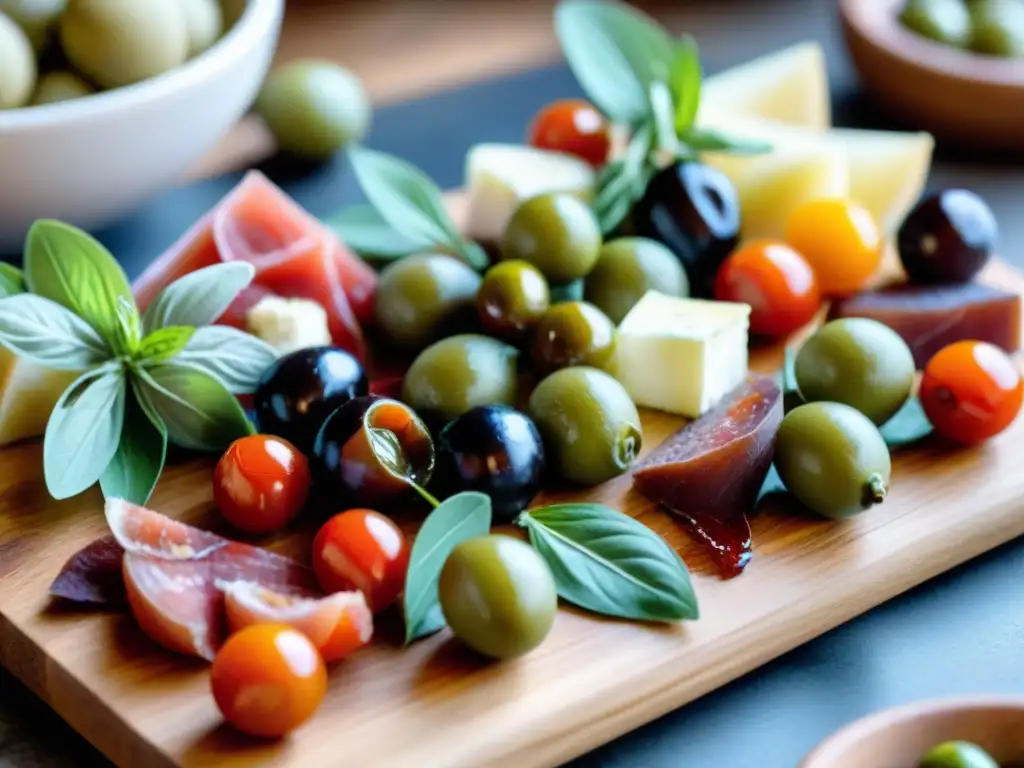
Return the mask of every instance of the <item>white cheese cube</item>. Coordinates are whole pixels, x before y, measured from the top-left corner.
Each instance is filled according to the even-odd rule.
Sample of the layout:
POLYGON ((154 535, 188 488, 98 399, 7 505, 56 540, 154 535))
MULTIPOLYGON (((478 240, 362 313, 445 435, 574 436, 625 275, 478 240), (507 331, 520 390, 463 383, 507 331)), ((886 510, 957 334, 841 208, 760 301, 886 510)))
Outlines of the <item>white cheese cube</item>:
POLYGON ((318 303, 312 300, 274 296, 266 296, 250 309, 246 316, 246 326, 248 331, 269 344, 283 354, 305 348, 328 345, 332 342, 325 309, 318 303))
POLYGON ((677 298, 649 290, 626 316, 619 327, 612 370, 637 405, 691 418, 697 418, 717 405, 724 396, 741 384, 747 374, 748 358, 748 334, 750 307, 746 304, 677 298))
POLYGON ((44 368, 16 355, 6 348, 0 347, 0 446, 43 435, 51 412, 66 388, 79 376, 80 372, 59 371, 44 368))
POLYGON ((522 202, 532 197, 549 192, 563 192, 576 194, 588 204, 593 196, 595 177, 593 168, 584 161, 569 154, 542 150, 522 145, 481 144, 473 147, 467 155, 465 185, 468 195, 466 234, 469 238, 485 242, 493 242, 500 239, 511 216, 522 202))

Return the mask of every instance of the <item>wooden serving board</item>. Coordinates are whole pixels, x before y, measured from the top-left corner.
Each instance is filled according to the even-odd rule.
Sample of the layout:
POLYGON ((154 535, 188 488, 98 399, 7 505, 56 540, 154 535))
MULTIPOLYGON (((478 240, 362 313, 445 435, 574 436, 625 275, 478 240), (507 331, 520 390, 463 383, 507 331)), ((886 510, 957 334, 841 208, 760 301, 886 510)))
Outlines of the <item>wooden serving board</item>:
MULTIPOLYGON (((335 667, 326 701, 314 719, 286 740, 268 743, 245 738, 223 724, 209 692, 207 665, 164 652, 141 634, 130 616, 76 612, 52 606, 46 590, 67 557, 106 531, 99 491, 58 503, 49 498, 41 478, 41 445, 27 444, 0 451, 0 661, 120 766, 284 765, 289 766, 551 766, 578 755, 710 691, 929 578, 1024 533, 1024 474, 1019 471, 1024 442, 1024 418, 988 445, 954 449, 934 441, 895 454, 891 496, 876 509, 843 523, 814 519, 769 502, 752 518, 754 558, 744 575, 721 582, 678 524, 632 489, 628 475, 591 490, 557 498, 598 501, 629 512, 666 538, 691 566, 702 612, 700 621, 665 627, 604 620, 564 607, 544 644, 524 658, 504 664, 485 663, 464 650, 446 630, 403 651, 399 648, 400 621, 394 615, 379 622, 375 644, 335 667)), ((223 532, 212 503, 211 459, 169 466, 150 503, 155 510, 223 532)), ((648 411, 643 416, 645 452, 650 451, 684 423, 681 419, 648 411)), ((308 529, 262 544, 304 558, 317 521, 309 520, 308 529)), ((1024 276, 996 261, 983 274, 984 281, 1024 291, 1024 276)), ((781 347, 754 353, 751 367, 765 373, 779 369, 781 347)), ((414 531, 415 514, 400 522, 414 531)), ((546 494, 537 503, 557 500, 546 494)))

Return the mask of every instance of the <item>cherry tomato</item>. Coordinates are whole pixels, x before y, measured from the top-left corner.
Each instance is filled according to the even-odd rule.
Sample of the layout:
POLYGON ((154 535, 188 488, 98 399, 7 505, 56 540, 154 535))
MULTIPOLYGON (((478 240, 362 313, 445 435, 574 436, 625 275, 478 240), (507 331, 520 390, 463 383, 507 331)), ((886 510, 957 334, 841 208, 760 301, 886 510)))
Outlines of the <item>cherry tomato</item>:
POLYGON ((808 261, 816 275, 821 292, 828 296, 839 296, 851 294, 865 287, 877 270, 882 259, 884 242, 879 228, 872 215, 867 209, 844 199, 821 199, 804 204, 792 213, 785 229, 785 240, 808 261))
POLYGON ((310 486, 310 473, 307 459, 290 443, 282 438, 265 435, 251 435, 237 440, 230 445, 219 461, 214 472, 213 493, 215 502, 222 515, 234 526, 249 533, 261 534, 281 529, 294 519, 306 501, 310 486))
POLYGON ((321 587, 328 593, 357 589, 363 593, 371 610, 377 614, 394 602, 403 587, 409 560, 409 546, 403 533, 393 521, 376 511, 365 509, 354 509, 336 515, 325 523, 316 535, 313 545, 313 568, 321 587))
POLYGON ((939 434, 958 442, 971 443, 989 439, 1007 428, 1015 419, 1021 408, 1024 391, 1020 374, 1011 359, 999 348, 989 343, 974 341, 961 341, 947 346, 934 355, 926 365, 920 388, 920 399, 926 415, 939 434))
POLYGON ((750 329, 753 334, 776 338, 785 336, 809 323, 821 307, 821 298, 815 274, 806 260, 796 251, 784 243, 767 240, 752 241, 730 255, 718 270, 715 288, 715 298, 720 301, 745 303, 751 305, 750 329))
POLYGON ((565 99, 552 102, 539 111, 532 121, 528 133, 528 143, 536 148, 564 152, 575 155, 596 167, 606 163, 610 148, 610 139, 608 121, 589 101, 577 99, 565 99))
POLYGON ((325 665, 311 641, 297 630, 278 624, 257 624, 245 628, 230 636, 216 655, 211 668, 211 686, 214 699, 224 718, 241 731, 258 737, 275 738, 285 735, 300 725, 314 713, 324 698, 327 682, 325 665))

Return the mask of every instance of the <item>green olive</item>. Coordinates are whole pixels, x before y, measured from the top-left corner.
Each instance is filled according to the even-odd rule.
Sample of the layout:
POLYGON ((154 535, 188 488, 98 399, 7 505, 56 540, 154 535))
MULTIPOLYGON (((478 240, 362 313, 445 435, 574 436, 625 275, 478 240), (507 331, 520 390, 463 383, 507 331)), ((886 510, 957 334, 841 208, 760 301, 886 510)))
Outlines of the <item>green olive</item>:
POLYGON ((849 406, 833 402, 813 402, 795 408, 784 417, 777 436, 774 457, 775 466, 787 489, 810 510, 829 518, 845 518, 859 513, 883 501, 888 491, 891 467, 889 450, 876 426, 861 413, 849 406))
POLYGON ((847 404, 857 409, 876 424, 884 424, 901 408, 910 396, 915 376, 915 364, 909 347, 895 331, 875 320, 864 318, 843 318, 827 323, 815 332, 800 349, 795 360, 796 382, 805 401, 833 401, 847 404))
POLYGON ((991 755, 976 744, 964 741, 949 741, 938 745, 927 752, 919 764, 918 768, 999 768, 999 765, 991 755))
POLYGON ((601 249, 597 263, 585 280, 585 298, 603 311, 613 323, 619 324, 630 310, 648 290, 654 289, 671 296, 684 297, 689 295, 688 279, 679 259, 664 245, 651 239, 639 237, 623 237, 606 243, 601 249))
POLYGON ((66 4, 66 0, 0 0, 0 13, 4 13, 22 28, 37 53, 42 52, 50 39, 50 35, 66 4))
POLYGON ((445 562, 438 581, 438 594, 445 621, 460 640, 481 654, 497 659, 509 659, 523 655, 539 645, 550 632, 557 610, 557 595, 551 571, 539 554, 524 541, 505 535, 495 534, 467 540, 456 546, 445 562))
POLYGON ((36 83, 37 67, 34 53, 28 39, 20 27, 4 14, 0 12, 0 110, 22 107, 29 101, 36 83))
POLYGON ((45 74, 40 78, 34 95, 31 102, 34 105, 41 105, 70 100, 90 95, 94 92, 93 87, 71 72, 65 71, 54 71, 45 74))
POLYGON ((179 0, 185 19, 189 43, 188 54, 190 58, 201 54, 216 42, 224 30, 223 12, 218 0, 179 0))
POLYGON ((187 57, 189 44, 185 16, 177 0, 148 0, 144 13, 140 12, 138 0, 70 0, 60 22, 60 36, 63 49, 70 62, 91 80, 106 88, 125 86, 158 75, 183 63, 187 57))
POLYGON ((315 60, 301 60, 288 63, 272 71, 265 82, 256 102, 256 109, 266 122, 282 150, 297 157, 313 160, 325 160, 349 143, 361 141, 369 129, 371 110, 367 95, 358 77, 333 62, 315 60))
POLYGON ((535 370, 543 374, 571 366, 587 366, 603 368, 612 356, 617 331, 610 319, 597 307, 587 302, 578 301, 557 304, 544 313, 533 332, 531 357, 535 370))
POLYGON ((1024 3, 1019 0, 975 0, 971 3, 970 10, 973 29, 970 41, 970 48, 979 53, 1003 57, 1024 57, 1024 3))
POLYGON ((602 242, 600 228, 590 208, 576 197, 566 193, 549 193, 530 198, 522 203, 513 214, 502 237, 500 248, 502 260, 519 259, 534 264, 553 285, 567 283, 585 277, 595 265, 602 242))
POLYGON ((478 274, 459 259, 443 254, 430 253, 413 255, 390 263, 381 273, 375 301, 376 320, 388 341, 408 349, 420 349, 439 337, 445 328, 455 326, 460 314, 472 311, 481 280, 478 274))
POLYGON ((546 280, 539 270, 529 263, 517 259, 496 264, 487 271, 476 297, 477 309, 482 323, 489 332, 500 334, 518 334, 535 325, 550 305, 550 291, 546 280))
POLYGON ((595 485, 627 472, 642 448, 642 426, 636 406, 620 383, 607 373, 591 367, 574 367, 560 370, 542 380, 529 398, 527 413, 534 420, 543 439, 548 463, 562 479, 586 485, 595 485))
POLYGON ((220 0, 221 10, 222 8, 223 25, 225 30, 231 29, 239 20, 245 11, 247 0, 220 0))
POLYGON ((491 338, 472 334, 461 334, 441 340, 423 350, 414 361, 404 377, 402 400, 430 420, 442 419, 448 421, 477 406, 495 404, 514 405, 516 396, 518 352, 514 347, 491 338))
POLYGON ((956 47, 966 47, 971 37, 971 18, 965 3, 961 0, 908 0, 899 17, 901 23, 909 29, 937 42, 956 47))

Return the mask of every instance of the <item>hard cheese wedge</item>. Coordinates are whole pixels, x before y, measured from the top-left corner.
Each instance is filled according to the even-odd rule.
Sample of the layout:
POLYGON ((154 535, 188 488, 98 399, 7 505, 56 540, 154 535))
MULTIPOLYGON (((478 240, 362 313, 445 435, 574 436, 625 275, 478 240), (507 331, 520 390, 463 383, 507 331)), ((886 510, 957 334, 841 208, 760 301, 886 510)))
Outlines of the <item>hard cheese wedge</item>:
POLYGON ((0 347, 0 446, 43 435, 51 412, 64 391, 80 374, 76 372, 58 371, 43 368, 15 355, 7 349, 0 347))
POLYGON ((466 233, 469 237, 484 242, 494 242, 499 240, 510 218, 521 202, 540 194, 551 192, 565 192, 575 194, 588 203, 593 197, 595 177, 593 169, 584 161, 569 155, 517 145, 493 144, 481 144, 472 148, 466 158, 465 186, 468 192, 468 207, 466 233))
POLYGON ((748 362, 748 333, 750 306, 743 304, 677 298, 649 290, 620 323, 612 370, 637 405, 691 418, 698 417, 715 406, 745 379, 748 362))
POLYGON ((828 130, 831 123, 829 91, 824 52, 818 43, 808 41, 753 60, 707 78, 702 88, 699 120, 704 123, 714 114, 729 117, 756 117, 818 131, 828 130))

